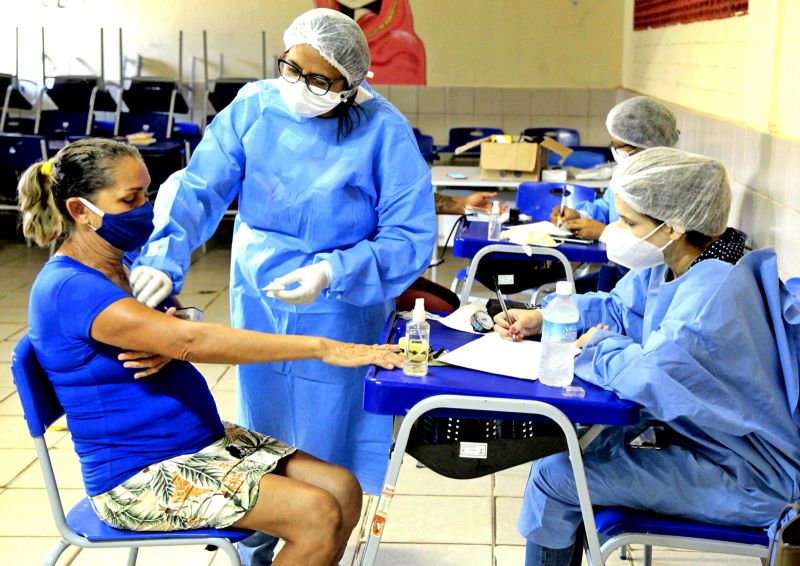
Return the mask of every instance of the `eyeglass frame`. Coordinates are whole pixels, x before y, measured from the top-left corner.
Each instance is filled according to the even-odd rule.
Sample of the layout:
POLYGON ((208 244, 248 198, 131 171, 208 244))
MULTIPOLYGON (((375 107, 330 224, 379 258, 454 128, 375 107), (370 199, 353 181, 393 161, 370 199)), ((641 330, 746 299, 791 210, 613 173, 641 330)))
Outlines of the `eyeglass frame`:
MULTIPOLYGON (((317 74, 311 73, 303 73, 301 68, 294 63, 282 57, 278 59, 278 65, 279 75, 288 82, 293 84, 299 82, 302 78, 307 88, 312 94, 319 96, 324 96, 329 92, 335 83, 341 80, 347 84, 347 79, 343 76, 333 79, 317 74), (319 93, 314 91, 308 81, 309 77, 327 84, 327 89, 323 92, 319 93), (297 73, 297 80, 292 80, 286 77, 281 70, 281 64, 287 65, 297 73)), ((315 88, 322 88, 318 86, 315 88)))

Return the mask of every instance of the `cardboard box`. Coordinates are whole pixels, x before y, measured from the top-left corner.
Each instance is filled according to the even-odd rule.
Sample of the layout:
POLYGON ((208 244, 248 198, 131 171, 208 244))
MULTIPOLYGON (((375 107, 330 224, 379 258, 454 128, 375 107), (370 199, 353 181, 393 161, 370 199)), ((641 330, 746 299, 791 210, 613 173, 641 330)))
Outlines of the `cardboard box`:
POLYGON ((548 159, 548 151, 552 151, 564 158, 572 153, 571 149, 558 143, 554 139, 545 137, 540 143, 533 143, 529 137, 520 139, 515 136, 505 135, 495 135, 470 142, 455 149, 455 154, 459 154, 479 145, 481 150, 480 161, 481 178, 485 180, 503 180, 518 179, 522 181, 539 181, 541 170, 547 167, 548 159))

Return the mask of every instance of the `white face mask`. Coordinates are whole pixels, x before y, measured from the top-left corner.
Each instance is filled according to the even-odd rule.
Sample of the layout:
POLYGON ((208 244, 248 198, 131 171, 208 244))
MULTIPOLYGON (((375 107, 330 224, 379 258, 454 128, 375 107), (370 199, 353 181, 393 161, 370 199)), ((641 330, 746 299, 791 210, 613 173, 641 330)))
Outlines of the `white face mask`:
POLYGON ((606 253, 609 260, 633 270, 639 270, 657 266, 665 262, 664 250, 672 243, 673 239, 660 248, 646 240, 666 224, 661 224, 643 238, 639 238, 629 231, 614 223, 607 226, 601 235, 600 239, 606 246, 606 253))
POLYGON ((629 153, 622 151, 617 148, 612 146, 610 149, 613 157, 616 163, 621 164, 630 157, 629 153))
POLYGON ((307 117, 316 117, 327 113, 346 100, 346 93, 335 93, 330 91, 323 95, 317 95, 310 92, 305 83, 301 80, 295 83, 291 83, 283 79, 278 79, 277 84, 281 98, 291 112, 300 116, 307 117))

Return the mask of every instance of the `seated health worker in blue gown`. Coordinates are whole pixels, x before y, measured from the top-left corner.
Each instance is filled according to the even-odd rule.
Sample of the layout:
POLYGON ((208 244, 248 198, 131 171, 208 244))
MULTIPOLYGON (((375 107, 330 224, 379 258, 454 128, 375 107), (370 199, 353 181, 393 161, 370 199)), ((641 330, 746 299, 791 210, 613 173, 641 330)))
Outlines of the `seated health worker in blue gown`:
MULTIPOLYGON (((395 300, 426 268, 432 255, 436 229, 435 208, 429 168, 422 157, 408 122, 387 100, 364 85, 371 59, 365 36, 355 21, 334 10, 314 9, 299 16, 284 33, 285 51, 279 64, 280 77, 250 84, 210 123, 187 168, 174 174, 160 189, 155 202, 155 229, 132 271, 134 296, 152 307, 175 289, 179 290, 190 267, 190 253, 213 234, 230 203, 239 197, 232 247, 230 291, 231 323, 234 327, 279 334, 308 334, 357 343, 376 344, 395 300)), ((363 409, 363 369, 329 369, 314 361, 245 365, 238 368, 238 424, 274 437, 353 472, 367 493, 378 494, 385 473, 391 441, 391 417, 366 413, 363 409)), ((269 556, 250 559, 243 550, 254 541, 239 546, 246 564, 269 564, 269 556)))
POLYGON ((34 164, 23 174, 18 188, 24 235, 44 246, 63 237, 63 243, 39 273, 30 292, 29 334, 32 345, 67 415, 67 421, 80 462, 85 488, 98 515, 111 526, 133 530, 178 530, 209 527, 243 527, 282 537, 286 543, 274 564, 335 564, 360 516, 362 493, 356 478, 346 469, 320 460, 274 439, 221 421, 205 379, 189 362, 248 364, 313 358, 348 368, 374 363, 390 368, 402 360, 390 347, 347 344, 317 337, 273 335, 181 320, 142 304, 133 298, 122 255, 143 245, 152 231, 153 210, 145 195, 151 179, 136 148, 113 140, 85 139, 64 147, 52 161, 34 164))
MULTIPOLYGON (((611 180, 620 221, 606 228, 608 258, 632 269, 611 292, 575 296, 581 317, 578 328, 588 332, 575 365, 575 375, 643 406, 639 425, 606 429, 583 453, 591 503, 602 506, 621 506, 719 524, 769 526, 787 501, 800 498, 800 436, 798 410, 798 358, 800 354, 800 313, 796 300, 779 281, 775 253, 771 248, 752 251, 739 260, 741 245, 724 237, 731 199, 728 177, 719 161, 669 148, 654 148, 641 152, 620 165, 611 180), (655 428, 660 450, 633 449, 629 441, 655 428)), ((527 565, 570 563, 576 530, 581 520, 574 480, 566 452, 535 461, 528 481, 518 528, 528 542, 527 565)), ((510 329, 503 315, 496 316, 497 330, 508 337, 510 331, 530 336, 541 332, 542 312, 514 310, 515 322, 510 329)))
MULTIPOLYGON (((622 163, 631 156, 651 147, 672 147, 678 142, 680 134, 674 114, 663 104, 649 97, 637 96, 616 104, 607 115, 606 125, 610 140, 611 151, 617 164, 622 163)), ((603 241, 602 236, 606 226, 617 221, 619 217, 614 205, 614 192, 608 187, 600 198, 578 204, 575 209, 565 208, 562 215, 559 207, 554 207, 550 220, 555 223, 564 223, 578 238, 603 241)), ((627 271, 625 267, 615 264, 603 265, 599 271, 576 281, 576 288, 580 291, 610 291, 627 271)))

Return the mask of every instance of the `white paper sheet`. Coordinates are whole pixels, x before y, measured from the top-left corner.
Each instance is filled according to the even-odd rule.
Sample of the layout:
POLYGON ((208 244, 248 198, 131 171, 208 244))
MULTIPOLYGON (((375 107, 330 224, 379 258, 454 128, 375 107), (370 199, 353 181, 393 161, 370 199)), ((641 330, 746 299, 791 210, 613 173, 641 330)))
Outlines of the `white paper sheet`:
POLYGON ((486 310, 486 306, 479 302, 474 302, 463 306, 447 316, 440 319, 441 324, 449 328, 460 331, 475 334, 479 334, 471 326, 470 318, 475 311, 482 310, 486 310))
POLYGON ((514 342, 504 339, 497 333, 493 332, 443 355, 440 360, 449 364, 485 372, 528 380, 534 380, 538 378, 541 349, 541 342, 527 340, 520 342, 514 342))

